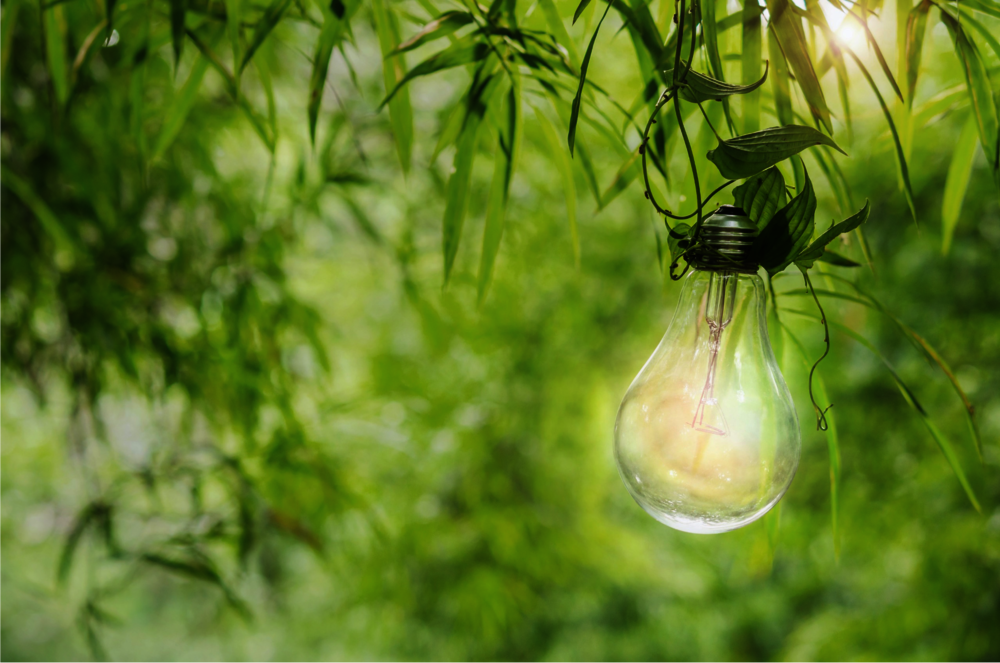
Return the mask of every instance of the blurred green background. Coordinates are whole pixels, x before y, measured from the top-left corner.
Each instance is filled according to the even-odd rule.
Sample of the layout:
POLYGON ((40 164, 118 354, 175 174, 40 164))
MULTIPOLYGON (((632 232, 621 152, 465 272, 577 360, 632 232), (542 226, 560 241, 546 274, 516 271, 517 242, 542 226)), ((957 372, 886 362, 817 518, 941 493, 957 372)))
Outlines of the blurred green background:
MULTIPOLYGON (((561 178, 548 141, 526 105, 525 135, 492 288, 477 307, 476 276, 495 145, 479 145, 464 236, 450 284, 442 290, 441 221, 453 146, 432 160, 437 136, 470 77, 463 68, 417 81, 410 88, 415 133, 413 167, 403 174, 385 110, 380 50, 366 5, 353 22, 354 39, 333 56, 313 148, 306 119, 314 26, 285 20, 261 47, 239 93, 277 129, 274 156, 211 68, 180 125, 168 127, 198 51, 188 42, 175 75, 165 3, 119 2, 118 44, 96 49, 72 75, 73 93, 62 105, 50 79, 54 33, 78 48, 102 15, 80 0, 53 19, 33 2, 3 4, 2 159, 2 654, 4 659, 423 659, 996 660, 1000 655, 1000 266, 1000 204, 983 154, 978 153, 952 246, 943 254, 940 209, 952 151, 970 112, 945 26, 931 21, 921 90, 907 126, 919 228, 912 223, 899 187, 890 134, 864 80, 852 87, 853 131, 838 123, 836 137, 852 157, 839 159, 858 207, 868 197, 875 269, 824 268, 861 284, 941 352, 974 404, 984 449, 979 460, 952 384, 883 315, 845 300, 824 301, 830 318, 864 335, 886 356, 954 447, 983 511, 976 512, 919 415, 907 404, 879 359, 840 331, 820 371, 830 396, 842 456, 836 535, 833 528, 828 437, 814 429, 803 358, 785 336, 781 360, 804 430, 799 473, 776 514, 734 533, 699 537, 661 527, 632 502, 617 477, 610 446, 617 403, 667 327, 677 292, 658 261, 656 217, 635 184, 599 212, 575 169, 581 259, 577 267, 561 178)), ((641 86, 619 18, 612 12, 597 42, 591 78, 628 102, 641 86)), ((579 140, 589 145, 603 189, 621 165, 621 151, 584 125, 579 140)), ((782 315, 813 360, 822 350, 822 327, 811 319, 782 315)), ((807 157, 820 197, 819 226, 848 215, 807 157)), ((668 197, 681 210, 693 196, 675 143, 668 197)), ((429 18, 427 3, 393 3, 404 37, 429 18)), ((873 29, 892 46, 895 7, 887 4, 873 29)), ((595 23, 591 10, 569 31, 582 51, 595 23)), ((779 291, 801 287, 792 274, 774 282, 779 291)), ((808 299, 779 297, 789 308, 810 309, 808 299)), ((576 3, 559 1, 559 12, 570 17, 576 3)), ((837 250, 861 259, 854 241, 837 250)), ((736 32, 725 52, 740 52, 736 32)), ((1000 62, 984 50, 992 74, 1000 62)))

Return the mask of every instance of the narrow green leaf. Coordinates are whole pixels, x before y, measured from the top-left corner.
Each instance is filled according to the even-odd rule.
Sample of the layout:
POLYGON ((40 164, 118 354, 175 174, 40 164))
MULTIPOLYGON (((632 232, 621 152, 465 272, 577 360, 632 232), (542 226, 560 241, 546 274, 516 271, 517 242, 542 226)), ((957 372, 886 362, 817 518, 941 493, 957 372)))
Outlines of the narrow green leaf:
POLYGON ((996 18, 1000 18, 1000 3, 996 2, 993 0, 962 0, 962 4, 973 8, 978 11, 985 13, 996 18))
POLYGON ((768 224, 780 208, 784 207, 786 200, 785 184, 783 176, 777 168, 773 167, 755 176, 749 178, 742 184, 736 187, 733 191, 735 205, 743 210, 758 227, 758 231, 762 231, 768 224))
POLYGON ((719 142, 717 148, 708 152, 708 159, 716 165, 723 177, 727 179, 741 179, 750 177, 810 147, 818 145, 827 145, 847 155, 830 137, 810 127, 795 125, 774 127, 719 142))
POLYGON ((795 258, 795 263, 810 269, 814 262, 822 259, 827 245, 840 235, 851 231, 867 221, 870 213, 870 203, 866 200, 864 207, 858 212, 842 222, 834 224, 795 258))
POLYGON ((243 4, 244 0, 225 0, 227 31, 233 55, 233 67, 235 71, 238 67, 242 57, 241 50, 241 26, 243 15, 243 4))
POLYGON ((316 44, 309 89, 308 118, 309 122, 310 140, 315 146, 315 129, 326 83, 328 69, 334 46, 342 33, 342 22, 331 13, 326 17, 316 44))
MULTIPOLYGON (((463 38, 440 52, 430 57, 411 69, 397 81, 380 104, 380 108, 389 103, 402 89, 404 85, 415 78, 431 74, 446 69, 468 64, 482 60, 490 54, 491 50, 488 44, 467 38, 463 38)), ((384 2, 384 0, 376 0, 376 5, 384 2)))
MULTIPOLYGON (((973 506, 980 513, 981 507, 963 470, 953 447, 949 441, 933 422, 912 391, 901 378, 894 368, 876 347, 867 339, 852 329, 835 321, 827 320, 830 325, 858 342, 874 354, 883 364, 889 372, 907 403, 917 412, 933 437, 947 460, 973 506)), ((815 314, 789 309, 783 309, 796 314, 811 318, 818 319, 815 314)))
POLYGON ((50 77, 57 101, 61 105, 65 104, 69 96, 69 73, 66 54, 66 23, 63 13, 63 7, 59 6, 43 11, 46 53, 50 77))
POLYGON ((581 0, 574 13, 573 20, 574 25, 588 6, 592 0, 581 0))
POLYGON ((522 117, 519 79, 515 76, 509 89, 502 111, 505 116, 506 124, 498 132, 498 145, 494 160, 494 174, 488 201, 484 232, 477 291, 477 299, 480 306, 485 299, 492 280, 494 264, 504 229, 506 210, 510 192, 510 187, 517 161, 522 135, 522 117))
POLYGON ((421 74, 416 73, 425 63, 405 74, 406 63, 404 54, 390 55, 399 40, 398 26, 391 7, 383 0, 374 0, 372 5, 383 59, 383 79, 388 96, 382 105, 389 104, 389 113, 398 154, 404 173, 408 172, 412 161, 413 129, 413 116, 408 89, 400 89, 408 79, 421 74))
POLYGON ((546 18, 546 21, 550 31, 559 45, 564 46, 567 50, 569 58, 574 68, 578 71, 580 63, 579 55, 574 41, 570 36, 566 29, 558 9, 555 4, 554 0, 539 0, 539 4, 546 18))
POLYGON ((283 14, 291 4, 291 0, 272 0, 255 26, 253 34, 241 61, 236 77, 240 76, 257 51, 282 18, 283 14))
POLYGON ((187 4, 187 0, 170 0, 170 18, 172 43, 174 55, 175 73, 179 64, 180 58, 182 53, 185 33, 185 24, 187 4))
POLYGON ((5 79, 6 73, 6 69, 13 47, 16 32, 17 22, 17 16, 22 0, 9 0, 3 7, 3 12, 2 21, 0 21, 0 79, 5 79))
POLYGON ((759 234, 754 243, 754 251, 760 264, 771 275, 781 272, 791 263, 811 237, 813 232, 817 202, 811 181, 806 173, 804 184, 799 194, 788 203, 785 207, 778 211, 767 225, 759 234))
MULTIPOLYGON (((826 412, 827 429, 825 433, 827 441, 830 466, 831 516, 831 524, 835 558, 839 560, 840 552, 840 539, 839 518, 840 510, 839 487, 841 479, 841 455, 838 435, 833 410, 826 412)), ((789 337, 798 350, 806 370, 810 371, 811 363, 805 347, 801 342, 786 326, 782 324, 782 329, 789 337)), ((821 375, 817 372, 815 376, 816 396, 820 402, 831 402, 821 375)))
POLYGON ((915 95, 922 55, 923 44, 926 31, 929 10, 933 3, 929 0, 923 0, 909 12, 906 26, 905 43, 905 48, 907 83, 907 104, 912 108, 913 100, 915 95))
POLYGON ((917 223, 917 218, 913 194, 904 150, 891 113, 875 82, 868 71, 853 50, 843 45, 844 50, 852 56, 878 100, 890 129, 895 145, 897 160, 903 182, 903 188, 905 197, 915 224, 917 223))
POLYGON ((29 182, 16 174, 4 164, 0 163, 0 184, 7 188, 19 198, 35 216, 45 233, 52 241, 55 247, 55 257, 57 265, 61 268, 70 266, 74 259, 76 251, 75 243, 60 220, 39 194, 34 190, 29 182))
POLYGON ((832 265, 844 267, 859 267, 861 264, 833 251, 826 249, 817 259, 818 261, 827 263, 832 265))
POLYGON ((577 202, 575 182, 572 170, 572 163, 563 148, 557 129, 544 113, 536 106, 535 116, 548 142, 551 156, 561 177, 566 203, 566 212, 575 264, 578 268, 580 264, 580 245, 577 226, 577 202))
POLYGON ((87 528, 97 515, 102 505, 91 503, 86 506, 77 516, 63 546, 59 561, 57 573, 57 582, 62 585, 67 579, 75 553, 81 539, 87 528))
POLYGON ((786 60, 790 67, 809 107, 811 115, 826 128, 827 132, 832 132, 830 113, 810 56, 801 21, 788 0, 768 0, 767 4, 770 15, 769 29, 774 35, 786 60))
POLYGON ((203 78, 209 66, 209 62, 203 55, 199 55, 192 68, 187 80, 181 89, 174 97, 166 113, 165 118, 153 150, 152 159, 158 159, 163 155, 176 137, 195 101, 203 78))
POLYGON ((769 61, 774 61, 774 71, 771 76, 772 84, 772 90, 777 118, 781 125, 792 125, 794 121, 791 96, 790 77, 787 61, 783 53, 773 30, 769 29, 767 32, 769 61))
MULTIPOLYGON (((571 156, 573 155, 575 142, 575 137, 577 125, 581 108, 582 97, 585 85, 587 73, 595 42, 598 34, 605 18, 611 6, 609 2, 595 30, 587 48, 580 70, 579 86, 573 101, 569 123, 568 144, 571 156)), ((590 0, 583 0, 580 5, 583 6, 590 0)))
MULTIPOLYGON (((742 52, 741 56, 742 78, 743 84, 749 84, 759 79, 761 75, 762 47, 761 22, 762 11, 757 0, 743 0, 743 6, 741 14, 742 32, 742 52)), ((760 129, 760 104, 759 95, 749 95, 742 100, 743 117, 743 133, 752 133, 760 129)))
POLYGON ((942 212, 942 253, 946 255, 950 249, 954 231, 958 221, 970 178, 974 161, 978 135, 978 129, 975 115, 971 113, 955 145, 943 193, 942 212))
POLYGON ((849 10, 847 15, 852 18, 860 24, 865 34, 868 44, 875 53, 880 66, 894 92, 900 101, 904 101, 902 93, 882 52, 874 36, 869 27, 865 18, 859 17, 849 10))
POLYGON ((457 10, 452 10, 444 13, 428 23, 416 34, 406 41, 400 44, 391 51, 389 55, 396 55, 416 48, 430 42, 446 36, 475 21, 471 13, 457 10))
POLYGON ((945 12, 941 12, 941 19, 948 29, 955 46, 955 50, 961 64, 978 129, 981 143, 996 180, 1000 183, 1000 143, 998 139, 998 121, 997 110, 987 70, 976 45, 966 34, 960 23, 945 12))
MULTIPOLYGON (((685 64, 682 68, 687 71, 686 79, 680 88, 681 97, 685 100, 694 103, 710 101, 720 101, 732 95, 746 95, 763 85, 768 75, 768 71, 766 67, 762 78, 749 85, 735 85, 726 83, 700 73, 692 69, 687 69, 685 64)), ((679 84, 674 78, 674 70, 666 70, 665 75, 668 80, 674 80, 675 85, 679 84)))

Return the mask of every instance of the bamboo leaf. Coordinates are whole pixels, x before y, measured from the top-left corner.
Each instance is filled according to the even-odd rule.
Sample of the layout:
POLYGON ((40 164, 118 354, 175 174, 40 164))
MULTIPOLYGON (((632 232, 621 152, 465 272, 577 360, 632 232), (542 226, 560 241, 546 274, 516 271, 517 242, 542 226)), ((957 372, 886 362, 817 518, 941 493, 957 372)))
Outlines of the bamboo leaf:
POLYGON ((233 55, 233 67, 235 71, 241 61, 241 24, 243 16, 243 0, 225 0, 227 30, 233 55))
MULTIPOLYGON (((874 354, 883 364, 889 372, 907 403, 916 411, 946 458, 971 503, 976 510, 981 513, 981 508, 972 488, 963 470, 953 447, 947 438, 933 422, 912 391, 901 378, 895 369, 875 346, 868 339, 846 326, 831 320, 827 320, 830 325, 858 342, 874 354)), ((818 319, 814 314, 790 309, 783 309, 796 314, 811 318, 818 319)))
MULTIPOLYGON (((609 2, 595 30, 587 48, 580 70, 580 76, 578 89, 573 101, 569 123, 568 144, 571 156, 573 155, 575 142, 575 137, 585 83, 591 57, 596 39, 605 18, 611 6, 609 2)), ((590 0, 583 0, 582 6, 590 0)))
MULTIPOLYGON (((762 12, 757 0, 744 0, 741 14, 742 32, 742 52, 741 56, 742 80, 744 84, 749 84, 759 79, 761 75, 762 48, 761 19, 762 12)), ((759 95, 751 95, 744 98, 742 103, 743 117, 743 133, 752 133, 760 129, 760 106, 759 95)))
POLYGON ((280 21, 284 13, 291 4, 291 0, 273 0, 255 26, 253 34, 241 61, 236 77, 239 78, 243 71, 252 59, 256 52, 280 21))
POLYGON ((556 128, 544 113, 536 106, 535 116, 548 142, 551 156, 561 177, 566 203, 566 214, 569 227, 575 265, 579 268, 580 262, 580 245, 577 226, 577 208, 576 189, 572 169, 572 163, 564 150, 556 128))
POLYGON ((170 0, 170 15, 171 33, 175 67, 175 73, 179 65, 180 58, 182 53, 185 33, 185 22, 186 16, 187 0, 170 0))
POLYGON ((581 0, 574 13, 573 20, 573 24, 575 24, 582 14, 590 4, 591 0, 581 0))
POLYGON ((996 180, 1000 185, 1000 143, 998 139, 998 119, 996 105, 986 67, 976 46, 968 37, 959 22, 945 12, 941 12, 941 18, 948 29, 954 43, 956 52, 966 79, 967 87, 978 129, 981 143, 996 180))
POLYGON ((391 51, 389 55, 395 55, 412 50, 432 41, 439 39, 453 33, 464 26, 474 22, 474 18, 471 13, 457 10, 452 10, 444 13, 428 23, 416 34, 406 41, 400 44, 391 51))
POLYGON ((905 155, 900 138, 890 111, 877 86, 870 74, 853 50, 843 45, 844 50, 851 55, 875 94, 888 124, 894 141, 897 159, 903 183, 904 194, 915 224, 917 223, 917 218, 913 194, 905 155))
POLYGON ((49 72, 54 92, 59 105, 64 105, 69 98, 69 73, 66 52, 66 23, 63 13, 63 7, 59 6, 43 11, 46 53, 49 72))
POLYGON ((544 14, 550 31, 555 38, 556 43, 566 48, 571 62, 574 68, 578 70, 580 62, 578 52, 574 41, 570 36, 566 29, 558 9, 553 0, 538 0, 544 14))
POLYGON ((788 63, 804 96, 813 117, 825 127, 828 133, 832 131, 830 113, 810 56, 800 19, 793 10, 789 0, 768 0, 767 4, 770 14, 769 30, 773 32, 781 51, 788 63))
POLYGON ((923 44, 926 31, 929 10, 932 4, 931 0, 923 0, 909 12, 906 26, 905 47, 907 82, 907 97, 908 105, 912 108, 913 101, 915 94, 921 61, 923 44))
POLYGON ((848 15, 856 20, 861 26, 865 34, 867 42, 874 52, 882 70, 899 100, 903 101, 903 95, 881 50, 864 17, 859 17, 849 10, 848 15))
POLYGON ((175 96, 167 112, 153 151, 152 159, 157 159, 162 156, 175 139, 195 102, 202 80, 209 66, 209 62, 203 55, 199 55, 192 68, 187 80, 181 89, 175 96))
POLYGON ((942 253, 946 255, 950 249, 954 231, 958 221, 970 178, 974 161, 978 134, 977 122, 974 115, 970 115, 962 130, 954 149, 943 193, 942 212, 942 253))
POLYGON ((767 30, 769 60, 774 62, 774 71, 771 76, 772 84, 772 91, 775 107, 776 115, 781 125, 792 125, 794 121, 791 96, 790 76, 787 62, 773 30, 767 30))
POLYGON ((2 21, 0 21, 0 79, 5 79, 7 66, 13 48, 15 31, 17 27, 17 19, 18 13, 22 0, 13 0, 7 2, 3 8, 3 12, 2 21))
POLYGON ((309 122, 310 140, 315 146, 315 129, 326 83, 329 64, 332 56, 333 49, 342 33, 342 25, 341 20, 331 14, 326 17, 316 44, 309 89, 308 118, 309 122))
MULTIPOLYGON (((428 75, 446 69, 460 66, 483 60, 490 54, 491 50, 488 44, 467 38, 463 38, 442 51, 430 57, 407 72, 402 78, 397 81, 380 104, 379 108, 383 107, 391 101, 402 89, 405 84, 418 77, 428 75)), ((381 3, 386 0, 376 0, 376 6, 381 3)))
POLYGON ((393 48, 399 41, 399 35, 394 13, 385 0, 375 0, 372 5, 383 59, 383 77, 386 90, 389 95, 381 105, 388 103, 390 120, 393 130, 397 151, 404 173, 409 171, 412 158, 413 130, 413 116, 408 89, 400 89, 408 79, 420 74, 415 73, 422 65, 405 74, 406 65, 405 56, 401 54, 391 55, 393 48))
POLYGON ((846 267, 859 267, 861 264, 833 251, 826 249, 816 260, 837 266, 846 267))
POLYGON ((812 128, 798 125, 778 126, 719 142, 717 148, 708 152, 708 159, 714 163, 725 179, 741 179, 750 177, 810 147, 818 145, 827 145, 845 154, 841 148, 828 136, 812 128))
MULTIPOLYGON (((827 411, 826 416, 827 428, 825 434, 827 441, 830 466, 831 522, 835 558, 839 560, 840 552, 840 541, 839 518, 840 510, 839 487, 841 479, 841 455, 838 435, 833 411, 827 411)), ((810 370, 811 362, 804 346, 798 338, 784 325, 779 322, 783 330, 789 337, 798 350, 806 370, 810 370)), ((817 399, 821 402, 830 402, 824 382, 818 371, 815 375, 815 380, 817 399)))
POLYGON ((511 185, 520 147, 522 132, 522 121, 519 80, 515 76, 509 89, 503 110, 506 116, 506 125, 498 133, 498 145, 494 161, 494 173, 487 208, 477 290, 477 298, 480 306, 485 299, 492 280, 494 264, 504 229, 506 211, 511 185))

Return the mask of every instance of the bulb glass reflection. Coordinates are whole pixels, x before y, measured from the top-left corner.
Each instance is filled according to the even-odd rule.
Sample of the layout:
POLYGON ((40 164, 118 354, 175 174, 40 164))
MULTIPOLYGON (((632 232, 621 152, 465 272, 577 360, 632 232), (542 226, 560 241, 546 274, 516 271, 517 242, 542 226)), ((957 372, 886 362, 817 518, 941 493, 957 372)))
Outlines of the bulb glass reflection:
POLYGON ((798 464, 800 449, 799 425, 791 396, 779 369, 767 335, 764 284, 758 275, 696 270, 686 277, 675 314, 660 344, 630 386, 619 409, 615 429, 615 457, 621 477, 631 495, 643 509, 659 521, 678 530, 696 533, 716 533, 736 529, 761 517, 777 503, 791 483, 798 464))

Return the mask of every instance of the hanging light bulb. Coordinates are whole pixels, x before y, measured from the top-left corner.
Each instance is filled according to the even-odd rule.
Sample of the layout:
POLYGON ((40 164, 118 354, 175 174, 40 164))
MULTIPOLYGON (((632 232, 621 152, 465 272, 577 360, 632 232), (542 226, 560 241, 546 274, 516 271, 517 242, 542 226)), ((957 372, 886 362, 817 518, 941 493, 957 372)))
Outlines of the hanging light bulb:
POLYGON ((716 533, 736 529, 761 517, 777 503, 792 482, 801 452, 799 426, 794 405, 771 348, 766 326, 764 285, 748 252, 758 229, 739 207, 723 206, 702 224, 701 235, 704 246, 688 259, 694 269, 685 279, 675 314, 660 344, 630 386, 619 408, 615 428, 615 457, 621 477, 633 498, 650 516, 675 529, 696 533, 716 533))

